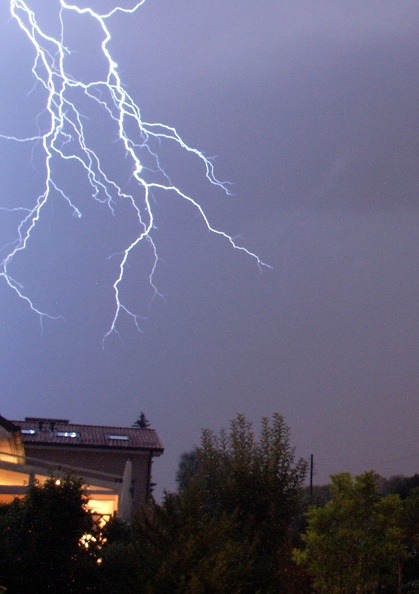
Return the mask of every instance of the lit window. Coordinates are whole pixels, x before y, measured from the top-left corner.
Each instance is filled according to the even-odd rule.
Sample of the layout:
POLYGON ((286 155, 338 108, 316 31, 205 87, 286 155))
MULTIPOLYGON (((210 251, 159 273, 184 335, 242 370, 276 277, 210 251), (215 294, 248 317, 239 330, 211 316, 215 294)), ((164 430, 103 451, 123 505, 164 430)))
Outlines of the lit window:
POLYGON ((56 431, 56 436, 59 437, 72 438, 76 438, 80 437, 80 433, 78 432, 56 431))
POLYGON ((36 434, 36 430, 34 429, 21 429, 21 433, 24 434, 32 435, 36 434))
POLYGON ((110 434, 106 436, 109 438, 107 439, 114 440, 121 440, 128 441, 130 436, 126 435, 110 434))

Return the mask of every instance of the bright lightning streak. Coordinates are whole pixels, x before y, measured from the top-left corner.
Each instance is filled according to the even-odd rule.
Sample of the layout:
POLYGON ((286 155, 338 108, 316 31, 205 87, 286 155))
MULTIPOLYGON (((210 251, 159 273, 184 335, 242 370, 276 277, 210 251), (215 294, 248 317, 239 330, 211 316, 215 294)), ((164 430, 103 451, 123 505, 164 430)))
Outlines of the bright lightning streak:
POLYGON ((113 318, 104 340, 113 333, 118 333, 118 325, 121 315, 128 315, 140 330, 140 317, 122 301, 121 289, 130 256, 141 244, 147 245, 152 255, 148 278, 153 291, 158 292, 153 280, 158 262, 158 251, 152 234, 155 228, 152 201, 152 190, 161 190, 172 193, 188 203, 196 210, 210 232, 228 241, 234 249, 242 251, 256 260, 259 267, 267 266, 257 255, 237 244, 230 235, 213 227, 199 202, 172 184, 160 165, 155 145, 163 142, 176 143, 182 150, 191 154, 202 164, 208 181, 228 193, 227 186, 216 178, 212 162, 200 151, 187 145, 174 128, 161 123, 150 123, 143 121, 139 107, 124 87, 109 48, 111 37, 107 22, 118 12, 133 14, 146 2, 142 0, 129 9, 118 6, 103 15, 90 8, 82 8, 65 0, 59 0, 59 25, 55 33, 49 32, 40 23, 36 10, 31 8, 32 1, 10 0, 10 13, 30 42, 34 51, 32 71, 36 85, 43 89, 45 96, 45 109, 38 119, 39 133, 25 138, 1 135, 4 139, 21 143, 30 143, 41 152, 44 172, 43 189, 34 200, 32 207, 10 209, 21 215, 15 240, 8 248, 6 255, 1 262, 0 275, 11 289, 39 315, 42 323, 44 317, 55 318, 38 307, 10 271, 15 257, 25 251, 49 201, 53 195, 60 197, 76 217, 82 217, 82 211, 63 182, 58 180, 57 170, 66 162, 76 165, 88 181, 93 199, 107 206, 114 215, 117 203, 122 202, 128 205, 137 224, 137 232, 134 240, 129 241, 119 256, 119 271, 113 285, 115 305, 113 318), (105 64, 105 75, 97 79, 85 81, 73 75, 68 64, 72 51, 67 45, 68 16, 88 19, 101 29, 101 51, 105 64), (122 183, 109 172, 99 151, 90 140, 88 111, 93 106, 101 111, 116 130, 117 148, 130 169, 130 179, 122 183), (154 171, 155 179, 148 180, 147 175, 154 171), (134 191, 125 190, 134 181, 134 191), (147 166, 150 161, 154 163, 153 167, 147 166))

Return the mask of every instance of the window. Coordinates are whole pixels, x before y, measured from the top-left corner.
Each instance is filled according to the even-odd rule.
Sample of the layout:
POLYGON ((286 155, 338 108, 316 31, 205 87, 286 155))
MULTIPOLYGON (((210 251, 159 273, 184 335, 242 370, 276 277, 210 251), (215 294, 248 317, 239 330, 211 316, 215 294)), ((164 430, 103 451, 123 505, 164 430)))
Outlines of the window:
POLYGON ((55 434, 57 437, 74 438, 78 438, 80 437, 80 433, 78 432, 57 431, 55 434))
POLYGON ((107 438, 111 440, 119 440, 128 441, 130 436, 126 435, 110 434, 106 436, 108 437, 107 438))
POLYGON ((23 434, 32 435, 36 434, 36 429, 21 429, 21 433, 23 434))

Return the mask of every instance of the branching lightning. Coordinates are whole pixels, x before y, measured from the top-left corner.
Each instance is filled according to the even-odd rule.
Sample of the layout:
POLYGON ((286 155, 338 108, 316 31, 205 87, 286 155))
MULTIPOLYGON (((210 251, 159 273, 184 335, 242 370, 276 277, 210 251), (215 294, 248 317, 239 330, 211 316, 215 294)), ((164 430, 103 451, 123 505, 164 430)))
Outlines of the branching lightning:
POLYGON ((33 234, 51 197, 57 196, 65 202, 71 214, 79 218, 83 217, 83 209, 57 174, 63 163, 70 162, 76 166, 88 182, 92 199, 102 204, 114 213, 116 204, 121 201, 128 205, 136 222, 138 231, 134 239, 129 240, 119 256, 119 270, 112 286, 115 302, 113 318, 103 340, 113 333, 118 333, 118 323, 122 315, 129 316, 140 330, 140 316, 126 305, 121 296, 121 289, 131 255, 142 243, 147 246, 151 255, 148 280, 154 291, 159 293, 153 279, 159 259, 155 239, 155 228, 152 196, 155 189, 173 193, 192 207, 204 222, 208 230, 230 243, 233 248, 241 251, 255 259, 259 267, 266 266, 257 255, 237 244, 233 237, 212 226, 203 208, 198 201, 175 186, 160 165, 157 146, 161 143, 176 143, 183 150, 194 156, 201 165, 208 181, 228 194, 228 187, 216 178, 212 162, 200 151, 188 145, 173 127, 160 123, 145 122, 134 99, 124 87, 110 49, 111 35, 108 23, 117 12, 134 14, 146 1, 140 0, 131 8, 116 7, 103 15, 90 8, 82 8, 65 0, 59 0, 59 26, 55 32, 49 31, 38 17, 29 0, 10 0, 11 16, 31 43, 34 53, 32 72, 36 86, 40 86, 45 96, 45 109, 37 121, 39 133, 26 137, 0 135, 4 140, 31 144, 42 156, 42 166, 45 174, 42 191, 33 198, 33 205, 27 208, 19 207, 11 209, 20 216, 15 241, 8 246, 1 264, 0 275, 8 285, 40 318, 54 318, 35 303, 23 286, 12 274, 12 265, 16 256, 28 249, 33 234), (72 50, 67 44, 68 16, 87 19, 100 28, 102 37, 101 48, 105 65, 104 75, 95 80, 84 80, 72 75, 68 63, 72 50), (115 151, 125 164, 129 163, 130 179, 123 183, 110 172, 98 148, 92 143, 86 109, 89 105, 102 112, 116 131, 115 151))

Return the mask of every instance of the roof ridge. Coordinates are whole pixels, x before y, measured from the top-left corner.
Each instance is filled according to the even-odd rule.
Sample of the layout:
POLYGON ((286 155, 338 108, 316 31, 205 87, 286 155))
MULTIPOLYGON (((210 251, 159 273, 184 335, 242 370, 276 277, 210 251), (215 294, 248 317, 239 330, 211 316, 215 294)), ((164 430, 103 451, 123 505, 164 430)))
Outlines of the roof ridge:
MULTIPOLYGON (((143 427, 120 425, 105 425, 95 424, 77 423, 69 421, 65 423, 61 423, 53 419, 45 418, 41 418, 36 421, 52 422, 56 425, 64 425, 68 427, 74 426, 83 427, 88 427, 104 429, 122 429, 126 430, 130 429, 135 430, 141 430, 156 431, 156 429, 149 427, 143 427)), ((24 424, 34 424, 35 420, 15 420, 11 423, 24 424)))

